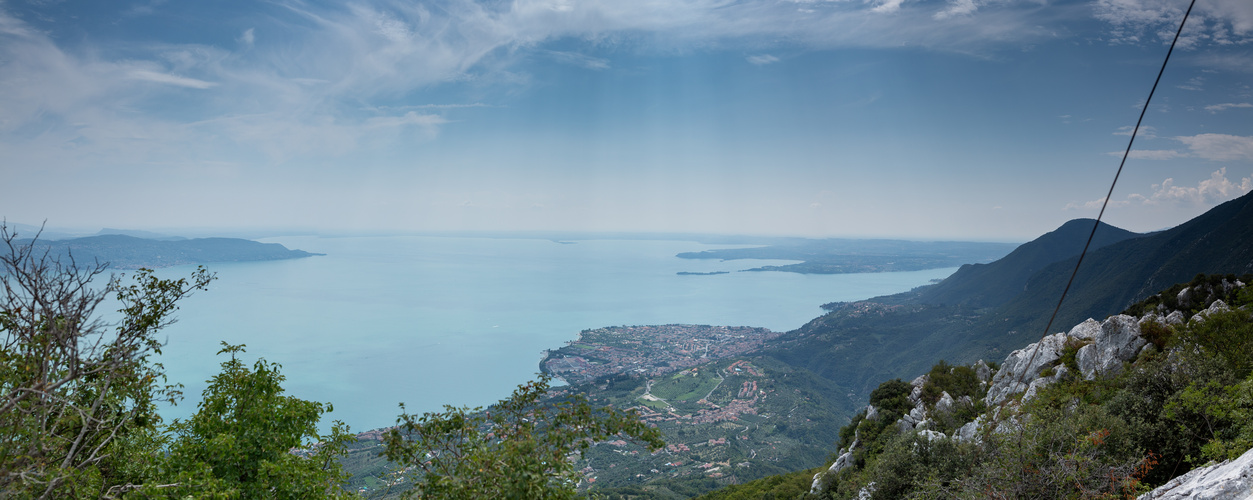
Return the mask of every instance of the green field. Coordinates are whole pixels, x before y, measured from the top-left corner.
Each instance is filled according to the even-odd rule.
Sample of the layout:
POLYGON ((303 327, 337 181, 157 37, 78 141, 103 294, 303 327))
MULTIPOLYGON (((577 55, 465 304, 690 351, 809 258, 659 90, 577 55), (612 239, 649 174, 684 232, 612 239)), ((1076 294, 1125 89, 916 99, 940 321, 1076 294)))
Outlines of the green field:
POLYGON ((698 369, 694 377, 691 371, 680 372, 660 380, 652 386, 651 394, 672 403, 679 402, 695 402, 704 396, 720 383, 720 379, 716 374, 715 365, 711 364, 698 369))

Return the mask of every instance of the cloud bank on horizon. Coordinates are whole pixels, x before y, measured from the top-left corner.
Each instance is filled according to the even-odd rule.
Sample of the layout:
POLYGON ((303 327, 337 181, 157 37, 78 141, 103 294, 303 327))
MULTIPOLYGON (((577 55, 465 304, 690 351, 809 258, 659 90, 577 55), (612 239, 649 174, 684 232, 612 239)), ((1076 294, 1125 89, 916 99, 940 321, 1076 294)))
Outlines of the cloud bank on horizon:
MULTIPOLYGON (((1127 137, 1187 0, 707 0, 622 2, 593 0, 280 2, 60 2, 0 1, 0 161, 9 187, 0 214, 12 221, 70 226, 310 228, 314 229, 659 231, 827 236, 1012 239, 1031 238, 1072 217, 1094 215, 1092 198, 1103 195, 1127 137)), ((1194 11, 1137 142, 1108 221, 1138 231, 1170 226, 1250 190, 1253 156, 1253 3, 1240 0, 1201 0, 1194 11)))

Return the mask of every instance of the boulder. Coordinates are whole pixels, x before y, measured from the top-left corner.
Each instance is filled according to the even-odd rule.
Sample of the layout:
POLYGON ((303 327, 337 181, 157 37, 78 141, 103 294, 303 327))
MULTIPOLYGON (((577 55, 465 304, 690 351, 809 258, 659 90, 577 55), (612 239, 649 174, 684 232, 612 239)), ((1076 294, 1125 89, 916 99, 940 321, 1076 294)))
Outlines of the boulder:
POLYGON ((973 366, 977 376, 980 381, 987 382, 991 380, 994 374, 991 368, 984 360, 980 359, 973 366))
POLYGON ((929 379, 929 376, 924 374, 914 379, 911 383, 912 389, 910 394, 907 399, 910 403, 916 407, 922 405, 921 395, 922 393, 923 387, 929 379))
POLYGON ((945 390, 934 406, 934 411, 938 414, 943 414, 951 412, 955 402, 953 398, 945 390))
POLYGON ((1029 401, 1035 397, 1039 390, 1050 384, 1059 380, 1070 371, 1065 365, 1058 365, 1054 367, 1054 374, 1047 377, 1038 377, 1031 382, 1024 394, 1022 398, 1023 403, 1029 401))
MULTIPOLYGON (((1071 336, 1066 333, 1056 333, 1026 347, 1012 352, 1005 360, 1000 369, 993 378, 984 402, 990 406, 998 405, 1014 394, 1025 391, 1042 370, 1051 366, 1060 358, 1066 342, 1071 336)), ((1079 328, 1089 322, 1085 322, 1070 331, 1079 335, 1088 335, 1089 330, 1079 328)))
POLYGON ((1191 305, 1191 301, 1192 291, 1191 287, 1186 287, 1178 293, 1176 298, 1178 303, 1180 307, 1186 308, 1191 305))
POLYGON ((1123 362, 1133 360, 1147 343, 1140 335, 1139 319, 1125 315, 1117 315, 1107 319, 1101 324, 1091 344, 1081 347, 1076 356, 1077 364, 1085 379, 1092 380, 1097 376, 1121 371, 1123 362))
POLYGON ((1154 490, 1139 497, 1138 500, 1179 500, 1188 499, 1211 500, 1253 500, 1253 448, 1236 459, 1227 461, 1211 466, 1195 469, 1170 481, 1154 490))
POLYGON ((1224 301, 1220 300, 1215 300, 1208 308, 1199 312, 1191 317, 1191 321, 1203 322, 1210 315, 1218 312, 1227 311, 1230 309, 1224 301))
POLYGON ((979 432, 979 428, 985 418, 981 415, 973 421, 966 424, 954 431, 953 439, 957 441, 972 441, 978 439, 979 432))

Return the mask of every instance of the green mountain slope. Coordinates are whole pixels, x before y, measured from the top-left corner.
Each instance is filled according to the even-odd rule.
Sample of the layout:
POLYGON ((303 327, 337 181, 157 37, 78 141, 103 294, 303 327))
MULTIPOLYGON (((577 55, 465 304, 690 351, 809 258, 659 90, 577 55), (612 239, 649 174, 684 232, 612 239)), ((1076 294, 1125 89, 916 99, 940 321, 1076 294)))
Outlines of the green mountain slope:
MULTIPOLYGON (((882 380, 921 373, 940 358, 964 364, 979 359, 999 359, 1012 350, 1039 339, 1075 263, 1074 255, 1064 255, 1066 249, 1079 250, 1087 236, 1083 221, 1073 221, 995 262, 959 273, 940 284, 907 293, 833 307, 831 312, 780 338, 781 346, 771 353, 785 362, 816 372, 864 396, 882 380), (1020 280, 1051 254, 1063 259, 1045 266, 1026 279, 1024 292, 1020 280), (1016 288, 1021 291, 994 307, 985 307, 1003 300, 996 296, 1016 288)), ((1253 271, 1253 194, 1223 204, 1176 228, 1139 237, 1114 227, 1102 228, 1095 243, 1107 244, 1088 255, 1054 326, 1055 330, 1091 317, 1099 319, 1118 312, 1155 291, 1188 280, 1199 273, 1242 274, 1253 271)))
MULTIPOLYGON (((1057 229, 1020 246, 1003 258, 988 264, 965 264, 954 274, 935 286, 923 289, 913 301, 921 303, 957 303, 980 307, 994 307, 1004 304, 1027 289, 1028 279, 1034 274, 1053 263, 1078 255, 1092 229, 1094 219, 1075 219, 1064 224, 1057 229)), ((1142 236, 1101 222, 1093 238, 1091 249, 1098 249, 1114 243, 1142 236)))

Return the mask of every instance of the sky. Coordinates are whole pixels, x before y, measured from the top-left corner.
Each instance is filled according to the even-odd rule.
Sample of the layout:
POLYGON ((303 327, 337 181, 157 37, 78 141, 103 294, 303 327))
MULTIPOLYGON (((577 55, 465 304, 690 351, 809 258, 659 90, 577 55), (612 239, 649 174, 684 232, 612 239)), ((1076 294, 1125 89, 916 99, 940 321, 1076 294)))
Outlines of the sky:
MULTIPOLYGON (((1176 0, 827 0, 203 1, 0 0, 0 216, 12 222, 71 228, 358 231, 598 231, 1025 241, 1077 217, 1095 217, 1188 1, 1176 0)), ((1253 189, 1253 1, 1198 0, 1149 110, 1105 219, 1134 232, 1168 228, 1253 189)))

